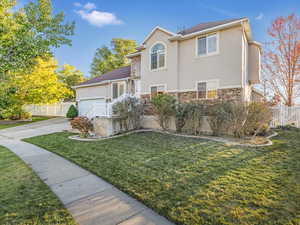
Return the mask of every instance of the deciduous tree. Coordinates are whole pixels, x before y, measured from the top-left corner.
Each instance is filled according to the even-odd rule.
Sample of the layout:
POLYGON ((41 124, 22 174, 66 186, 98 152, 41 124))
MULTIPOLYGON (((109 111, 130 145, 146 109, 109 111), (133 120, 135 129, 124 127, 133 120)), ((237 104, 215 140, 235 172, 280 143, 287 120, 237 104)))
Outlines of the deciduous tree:
POLYGON ((111 42, 111 50, 109 47, 105 46, 102 47, 97 49, 92 63, 90 72, 92 77, 98 76, 117 68, 128 65, 129 63, 128 59, 127 59, 126 55, 135 51, 137 46, 135 41, 133 40, 129 40, 117 38, 114 38, 111 42))
POLYGON ((286 17, 279 17, 274 20, 268 31, 271 41, 266 44, 263 60, 263 70, 265 78, 268 82, 269 88, 272 94, 280 97, 281 101, 285 103, 285 105, 290 106, 294 105, 295 101, 300 97, 300 19, 293 14, 286 17))
POLYGON ((18 73, 30 70, 35 65, 37 57, 43 57, 51 55, 51 49, 59 47, 65 44, 70 45, 71 41, 67 37, 73 34, 74 23, 63 24, 65 14, 61 13, 53 15, 52 12, 51 0, 38 0, 29 3, 22 8, 17 10, 13 9, 16 3, 16 0, 1 0, 0 5, 0 79, 4 80, 8 76, 12 73, 18 73))
POLYGON ((11 82, 16 91, 15 94, 15 98, 19 100, 19 104, 39 104, 54 103, 62 100, 71 95, 72 95, 72 91, 67 87, 67 85, 59 80, 56 71, 58 66, 56 61, 52 58, 45 60, 40 58, 36 60, 38 62, 31 73, 25 74, 21 74, 15 75, 11 82))
POLYGON ((71 100, 75 98, 75 91, 72 87, 79 84, 80 83, 85 81, 86 79, 81 71, 77 69, 73 66, 68 64, 64 64, 62 68, 57 71, 58 79, 65 84, 70 91, 70 95, 66 97, 69 100, 71 100))

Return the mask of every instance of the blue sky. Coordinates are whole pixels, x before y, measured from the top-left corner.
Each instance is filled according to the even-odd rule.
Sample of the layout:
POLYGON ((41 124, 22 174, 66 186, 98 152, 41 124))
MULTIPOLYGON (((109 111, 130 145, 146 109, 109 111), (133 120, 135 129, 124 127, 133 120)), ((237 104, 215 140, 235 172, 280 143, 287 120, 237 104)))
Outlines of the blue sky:
MULTIPOLYGON (((96 48, 109 44, 112 38, 123 38, 136 40, 139 44, 155 26, 158 25, 174 32, 183 27, 187 28, 202 22, 213 21, 232 18, 247 17, 250 19, 251 26, 254 39, 261 42, 266 40, 266 31, 271 22, 275 17, 288 15, 293 12, 300 16, 300 0, 254 0, 248 1, 232 0, 147 0, 75 0, 52 0, 54 11, 57 12, 64 11, 66 17, 66 21, 75 21, 76 25, 75 34, 72 38, 72 47, 65 46, 55 50, 55 56, 61 65, 67 63, 75 66, 82 71, 88 78, 90 67, 96 48)), ((23 0, 19 3, 23 4, 28 0, 23 0)))

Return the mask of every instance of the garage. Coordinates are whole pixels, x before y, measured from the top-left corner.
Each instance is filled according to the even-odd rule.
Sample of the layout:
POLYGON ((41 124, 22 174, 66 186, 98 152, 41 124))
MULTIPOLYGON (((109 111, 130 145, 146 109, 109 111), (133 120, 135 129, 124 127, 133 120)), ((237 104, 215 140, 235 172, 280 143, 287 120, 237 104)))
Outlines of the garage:
POLYGON ((101 116, 106 115, 106 103, 104 98, 100 98, 98 99, 90 99, 82 100, 78 101, 78 107, 79 115, 81 116, 85 116, 89 118, 92 118, 96 116, 101 116))

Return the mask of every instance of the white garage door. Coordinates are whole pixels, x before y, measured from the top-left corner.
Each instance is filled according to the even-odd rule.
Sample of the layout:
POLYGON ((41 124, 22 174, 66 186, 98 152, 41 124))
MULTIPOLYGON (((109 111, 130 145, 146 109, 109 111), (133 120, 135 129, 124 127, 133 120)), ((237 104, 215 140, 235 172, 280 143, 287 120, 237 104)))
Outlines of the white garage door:
POLYGON ((105 99, 91 99, 89 100, 80 100, 78 103, 78 107, 79 115, 81 116, 85 116, 91 118, 97 116, 102 116, 106 115, 106 106, 105 99))

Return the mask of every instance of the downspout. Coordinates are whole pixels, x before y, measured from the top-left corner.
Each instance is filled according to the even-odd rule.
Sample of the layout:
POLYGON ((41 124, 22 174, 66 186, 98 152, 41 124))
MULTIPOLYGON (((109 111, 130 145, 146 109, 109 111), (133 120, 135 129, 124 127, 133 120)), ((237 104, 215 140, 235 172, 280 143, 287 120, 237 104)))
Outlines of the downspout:
POLYGON ((178 101, 180 98, 180 76, 179 78, 180 74, 180 68, 179 61, 180 63, 179 58, 179 52, 180 54, 179 47, 179 41, 176 41, 176 51, 177 49, 176 54, 177 58, 175 59, 177 60, 176 65, 176 70, 177 86, 177 93, 176 95, 178 101))

